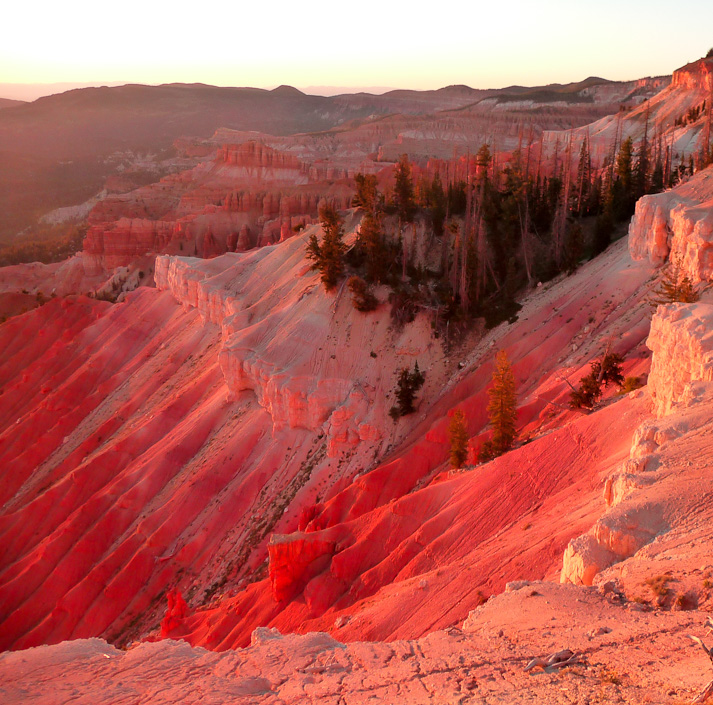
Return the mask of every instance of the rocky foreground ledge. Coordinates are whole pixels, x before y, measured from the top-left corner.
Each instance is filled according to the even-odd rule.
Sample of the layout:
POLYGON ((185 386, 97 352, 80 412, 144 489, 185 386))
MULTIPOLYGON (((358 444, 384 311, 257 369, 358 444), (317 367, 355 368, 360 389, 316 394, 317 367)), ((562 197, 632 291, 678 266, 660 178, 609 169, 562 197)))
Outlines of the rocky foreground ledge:
POLYGON ((703 620, 700 612, 650 611, 620 595, 614 583, 595 589, 541 582, 509 584, 508 590, 472 612, 464 624, 413 641, 340 643, 327 634, 282 635, 275 629, 256 628, 250 647, 216 653, 171 640, 140 644, 123 652, 98 639, 79 640, 0 655, 0 700, 4 703, 100 702, 105 703, 309 703, 355 705, 365 703, 680 703, 690 701, 710 679, 710 665, 704 651, 684 636, 688 633, 703 636, 703 620), (575 653, 571 664, 560 668, 529 667, 533 659, 567 649, 575 653))

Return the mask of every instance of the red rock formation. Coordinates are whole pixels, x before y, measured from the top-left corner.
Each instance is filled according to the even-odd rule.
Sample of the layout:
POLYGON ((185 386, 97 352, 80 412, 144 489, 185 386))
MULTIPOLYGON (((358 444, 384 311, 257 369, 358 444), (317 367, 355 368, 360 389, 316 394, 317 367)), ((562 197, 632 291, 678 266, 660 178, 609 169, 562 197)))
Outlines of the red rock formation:
POLYGON ((110 271, 117 267, 126 266, 147 253, 163 251, 172 240, 181 238, 181 230, 178 223, 143 219, 122 218, 109 225, 94 225, 88 231, 84 240, 82 256, 85 270, 88 274, 96 274, 110 271))
POLYGON ((702 58, 694 62, 688 64, 673 72, 672 86, 682 88, 689 90, 702 90, 708 92, 713 90, 713 58, 702 58))
POLYGON ((314 532, 312 533, 295 533, 288 535, 273 534, 268 545, 269 565, 269 576, 273 598, 279 602, 290 600, 302 590, 309 581, 328 567, 335 548, 335 542, 314 532))
POLYGON ((291 237, 294 225, 313 222, 317 217, 320 200, 326 196, 339 208, 349 208, 353 191, 350 182, 330 183, 337 174, 316 172, 310 176, 309 169, 293 155, 278 151, 258 142, 252 141, 242 144, 229 144, 220 148, 215 158, 186 171, 165 177, 156 183, 119 196, 109 197, 97 204, 88 217, 91 225, 84 242, 84 265, 90 274, 108 273, 116 267, 130 265, 139 257, 149 253, 180 252, 203 257, 212 257, 227 251, 244 251, 256 245, 270 245, 291 237), (313 180, 314 176, 331 179, 329 183, 313 180))
POLYGON ((272 169, 303 170, 302 166, 296 157, 273 149, 260 142, 250 141, 242 144, 225 144, 218 150, 218 157, 226 164, 245 167, 268 167, 272 169))
POLYGON ((243 224, 240 231, 236 246, 236 251, 242 252, 250 249, 253 245, 253 239, 250 233, 250 231, 247 225, 243 224))
POLYGON ((188 607, 180 591, 175 588, 167 592, 167 600, 168 604, 165 616, 161 623, 161 637, 166 638, 170 637, 174 631, 182 625, 184 619, 188 614, 188 607))

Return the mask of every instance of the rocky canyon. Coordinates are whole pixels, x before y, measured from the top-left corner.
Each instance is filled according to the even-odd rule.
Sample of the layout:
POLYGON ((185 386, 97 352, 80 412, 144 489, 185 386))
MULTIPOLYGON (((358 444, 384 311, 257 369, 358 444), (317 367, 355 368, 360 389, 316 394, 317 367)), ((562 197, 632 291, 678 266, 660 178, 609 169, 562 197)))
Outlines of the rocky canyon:
MULTIPOLYGON (((48 211, 84 227, 81 250, 62 263, 20 263, 0 269, 0 664, 0 700, 10 703, 110 702, 175 703, 663 703, 704 702, 712 671, 705 647, 713 640, 713 293, 713 165, 709 164, 713 58, 683 66, 671 76, 621 83, 592 79, 566 87, 480 91, 454 86, 438 91, 316 98, 286 87, 250 95, 240 115, 206 108, 203 120, 184 118, 162 154, 94 181, 68 212, 48 211), (369 279, 373 310, 358 310, 347 275, 329 290, 308 255, 311 242, 326 243, 325 205, 341 216, 345 272, 364 274, 359 257, 377 207, 399 253, 386 274, 369 279), (626 137, 661 163, 663 184, 631 199, 631 212, 601 247, 598 214, 584 214, 583 155, 587 149, 588 182, 613 195, 596 206, 611 215, 624 169, 626 137), (493 426, 489 403, 497 352, 507 353, 517 391, 517 442, 494 460, 481 454, 493 426), (604 386, 591 406, 571 405, 571 393, 609 353, 620 359, 621 385, 604 386), (517 201, 529 184, 560 184, 551 205, 553 269, 544 271, 545 235, 533 200, 517 201), (485 309, 468 318, 464 302, 480 294, 467 277, 485 287, 491 276, 511 307, 493 321, 485 309), (435 175, 449 188, 463 183, 462 210, 435 224, 435 175), (422 372, 414 413, 397 414, 402 371, 422 372), (453 414, 463 411, 468 438, 465 463, 451 463, 453 414), (404 153, 410 160, 416 216, 398 210, 404 153), (508 219, 517 235, 511 260, 523 263, 522 283, 503 265, 508 219), (662 282, 690 284, 695 300, 661 300, 662 282), (369 178, 384 204, 360 203, 357 175, 369 178), (486 190, 500 189, 498 219, 487 214, 486 190), (440 297, 439 276, 452 288, 440 297)), ((30 150, 36 117, 15 124, 31 105, 0 110, 0 141, 20 134, 30 150)), ((103 89, 62 106, 101 102, 115 89, 103 89)), ((184 88, 162 87, 161 100, 183 100, 184 88)), ((155 124, 132 128, 150 142, 155 124)))

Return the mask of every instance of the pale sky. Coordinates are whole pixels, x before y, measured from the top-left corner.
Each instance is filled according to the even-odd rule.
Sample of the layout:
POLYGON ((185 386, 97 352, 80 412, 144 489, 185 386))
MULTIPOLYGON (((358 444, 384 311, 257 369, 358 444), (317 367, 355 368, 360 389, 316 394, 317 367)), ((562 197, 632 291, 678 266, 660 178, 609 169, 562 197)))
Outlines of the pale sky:
POLYGON ((713 0, 603 0, 588 3, 577 0, 529 0, 394 2, 387 0, 297 0, 270 2, 223 0, 190 3, 137 0, 110 3, 103 0, 40 0, 5 3, 0 31, 0 84, 53 83, 141 83, 198 82, 227 86, 381 86, 426 89, 461 83, 480 88, 576 81, 594 75, 612 79, 632 79, 650 75, 669 74, 676 68, 705 54, 713 44, 713 0))

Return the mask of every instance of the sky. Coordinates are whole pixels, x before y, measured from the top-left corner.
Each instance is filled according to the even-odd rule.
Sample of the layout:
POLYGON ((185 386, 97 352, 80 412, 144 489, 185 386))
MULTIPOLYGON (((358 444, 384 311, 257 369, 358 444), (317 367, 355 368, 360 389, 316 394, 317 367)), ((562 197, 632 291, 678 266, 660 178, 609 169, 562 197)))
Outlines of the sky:
MULTIPOLYGON (((13 84, 92 84, 200 82, 214 85, 272 87, 286 83, 300 88, 326 86, 342 88, 383 87, 430 89, 455 84, 484 88, 577 81, 595 75, 618 81, 671 73, 675 68, 701 57, 713 46, 713 2, 709 0, 603 0, 585 2, 580 0, 458 0, 395 2, 388 0, 358 0, 338 4, 335 0, 211 1, 191 4, 158 0, 126 0, 114 3, 79 0, 38 0, 33 3, 6 3, 0 28, 0 97, 12 97, 13 84)), ((46 87, 35 91, 58 92, 46 87)))

